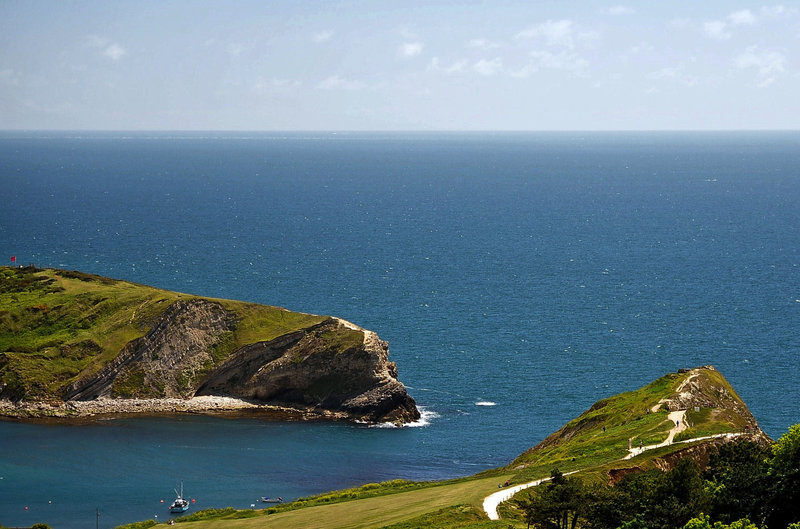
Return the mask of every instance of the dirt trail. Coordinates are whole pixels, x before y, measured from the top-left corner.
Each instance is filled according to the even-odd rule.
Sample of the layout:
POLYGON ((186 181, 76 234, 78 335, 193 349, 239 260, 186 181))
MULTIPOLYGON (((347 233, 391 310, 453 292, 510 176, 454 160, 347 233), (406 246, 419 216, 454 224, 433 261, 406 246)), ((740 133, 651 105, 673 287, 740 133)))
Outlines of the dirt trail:
MULTIPOLYGON (((547 477, 535 481, 503 489, 490 495, 484 499, 483 508, 490 520, 499 520, 499 515, 497 512, 498 505, 508 500, 518 492, 525 489, 536 486, 540 484, 551 480, 551 477, 547 477)), ((562 474, 565 476, 577 473, 578 470, 562 474)))
MULTIPOLYGON (((676 392, 679 396, 683 397, 687 397, 689 395, 685 395, 683 391, 686 386, 694 378, 699 375, 696 373, 692 373, 683 381, 677 389, 676 392)), ((671 397, 666 397, 658 401, 658 403, 651 408, 651 412, 653 413, 657 412, 662 405, 664 403, 671 400, 671 397)))
POLYGON ((629 454, 624 457, 623 460, 628 460, 648 450, 659 448, 673 444, 674 438, 677 434, 687 429, 687 426, 685 422, 685 415, 687 410, 679 410, 668 413, 668 417, 675 425, 668 433, 667 438, 662 442, 657 444, 630 448, 629 450, 629 454))
MULTIPOLYGON (((508 488, 492 494, 484 499, 483 507, 490 520, 500 520, 497 509, 500 503, 506 501, 519 491, 536 486, 551 479, 548 477, 538 480, 508 488)), ((674 437, 688 428, 685 422, 685 415, 687 410, 678 410, 669 413, 668 417, 675 425, 668 433, 667 438, 662 443, 631 448, 626 456, 621 460, 628 460, 646 451, 674 444, 674 437)), ((739 433, 724 433, 678 441, 678 443, 687 443, 721 437, 733 438, 745 434, 739 433)), ((688 377, 678 389, 679 393, 692 377, 688 377)), ((574 471, 563 475, 573 474, 580 471, 574 471)), ((653 411, 660 407, 660 402, 653 411)))

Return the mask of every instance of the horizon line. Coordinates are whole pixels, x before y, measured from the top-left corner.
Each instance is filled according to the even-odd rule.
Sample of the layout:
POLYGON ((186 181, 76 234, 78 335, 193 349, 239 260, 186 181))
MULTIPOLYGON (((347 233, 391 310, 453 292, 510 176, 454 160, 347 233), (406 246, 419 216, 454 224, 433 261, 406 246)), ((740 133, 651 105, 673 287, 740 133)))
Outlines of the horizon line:
POLYGON ((705 129, 561 129, 143 129, 87 128, 20 128, 0 129, 0 133, 123 133, 299 133, 353 134, 353 133, 453 133, 477 134, 548 133, 626 133, 630 132, 643 133, 702 133, 706 132, 723 133, 750 132, 800 132, 799 128, 775 128, 705 129))

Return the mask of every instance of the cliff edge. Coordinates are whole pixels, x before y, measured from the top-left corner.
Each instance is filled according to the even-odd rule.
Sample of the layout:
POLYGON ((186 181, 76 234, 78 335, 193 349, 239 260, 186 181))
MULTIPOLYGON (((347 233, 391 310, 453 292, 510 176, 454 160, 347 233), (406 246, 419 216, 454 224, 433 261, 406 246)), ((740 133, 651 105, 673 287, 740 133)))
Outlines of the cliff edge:
POLYGON ((420 418, 415 402, 398 379, 396 365, 389 360, 388 345, 374 333, 337 318, 298 313, 275 307, 192 296, 63 269, 0 268, 0 415, 21 417, 88 415, 100 413, 262 409, 290 419, 328 418, 374 423, 406 424, 420 418))

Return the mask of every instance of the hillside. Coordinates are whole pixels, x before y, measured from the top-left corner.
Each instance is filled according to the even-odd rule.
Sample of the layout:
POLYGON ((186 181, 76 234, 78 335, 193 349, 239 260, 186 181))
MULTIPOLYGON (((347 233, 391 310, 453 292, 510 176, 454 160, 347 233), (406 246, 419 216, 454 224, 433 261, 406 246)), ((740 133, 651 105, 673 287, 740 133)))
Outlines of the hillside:
POLYGON ((545 464, 571 469, 578 460, 583 466, 621 459, 628 455, 630 449, 657 444, 664 440, 676 423, 668 417, 670 412, 683 411, 681 418, 687 428, 674 437, 673 442, 694 438, 726 433, 750 433, 756 435, 764 435, 748 408, 725 378, 710 365, 668 374, 639 389, 598 401, 592 407, 513 461, 509 468, 520 470, 545 464))
MULTIPOLYGON (((181 521, 187 529, 298 527, 314 527, 323 529, 366 528, 408 529, 421 527, 440 528, 526 528, 519 508, 507 499, 523 497, 518 491, 547 481, 554 467, 565 473, 577 474, 588 483, 613 486, 626 476, 656 469, 666 471, 676 467, 680 461, 689 459, 704 467, 721 446, 740 440, 748 440, 763 448, 771 446, 771 440, 762 432, 753 416, 725 378, 710 365, 666 375, 642 388, 600 400, 579 416, 504 467, 485 471, 471 477, 445 482, 418 483, 394 481, 300 499, 292 503, 255 511, 235 511, 231 509, 218 512, 198 513, 181 521)), ((140 527, 156 524, 148 521, 140 527)))
POLYGON ((420 418, 416 405, 397 378, 396 365, 388 360, 388 345, 373 333, 337 318, 288 311, 283 308, 183 294, 74 271, 0 267, 0 416, 65 416, 104 413, 254 408, 286 418, 325 418, 402 423, 420 418))

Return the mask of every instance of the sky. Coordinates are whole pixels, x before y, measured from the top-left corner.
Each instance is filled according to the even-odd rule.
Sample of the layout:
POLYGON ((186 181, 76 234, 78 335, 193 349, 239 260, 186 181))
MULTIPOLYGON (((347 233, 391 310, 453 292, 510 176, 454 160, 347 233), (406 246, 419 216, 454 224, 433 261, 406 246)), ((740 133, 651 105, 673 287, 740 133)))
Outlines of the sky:
POLYGON ((237 0, 147 1, 0 0, 0 130, 455 130, 743 130, 800 129, 800 1, 769 3, 709 0, 635 1, 623 3, 588 1, 431 1, 237 0))

